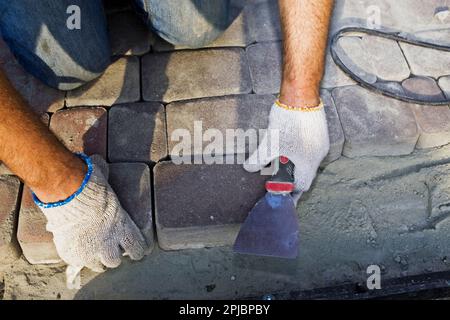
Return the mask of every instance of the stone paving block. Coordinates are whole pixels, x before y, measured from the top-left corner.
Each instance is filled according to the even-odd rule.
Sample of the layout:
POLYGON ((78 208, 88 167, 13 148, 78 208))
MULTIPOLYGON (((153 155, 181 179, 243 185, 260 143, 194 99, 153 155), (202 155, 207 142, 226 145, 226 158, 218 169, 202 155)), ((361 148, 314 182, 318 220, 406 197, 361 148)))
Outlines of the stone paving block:
POLYGON ((53 241, 53 235, 49 232, 46 229, 47 220, 42 212, 32 199, 31 190, 25 185, 22 195, 17 234, 17 238, 20 244, 23 253, 28 262, 32 264, 48 264, 57 263, 61 261, 53 241))
POLYGON ((402 82, 402 86, 407 94, 414 99, 418 99, 432 102, 433 101, 441 101, 445 99, 444 95, 443 93, 434 79, 427 77, 412 77, 402 82))
POLYGON ((212 49, 192 51, 179 51, 170 53, 150 54, 143 57, 142 62, 142 72, 143 96, 145 101, 161 101, 168 102, 205 97, 247 93, 251 93, 251 81, 245 51, 239 48, 228 49, 212 49))
POLYGON ((54 112, 64 107, 64 101, 65 93, 63 92, 49 87, 25 71, 21 65, 17 61, 2 38, 0 33, 0 66, 16 89, 22 96, 34 112, 38 114, 43 114, 46 112, 54 112))
POLYGON ((115 106, 109 111, 108 144, 109 161, 115 162, 126 161, 157 162, 161 159, 167 156, 167 146, 164 107, 157 103, 135 103, 115 106))
POLYGON ((250 31, 252 40, 256 42, 273 41, 281 40, 282 36, 279 12, 278 1, 274 0, 268 0, 264 1, 257 1, 252 4, 248 18, 249 22, 250 31))
POLYGON ((110 106, 114 104, 135 102, 140 99, 140 92, 139 61, 138 57, 131 56, 118 59, 107 68, 104 74, 97 79, 75 90, 67 92, 66 103, 68 107, 79 106, 110 106))
POLYGON ((414 75, 421 76, 427 76, 432 77, 436 79, 444 75, 450 75, 450 53, 445 51, 426 48, 405 43, 400 43, 406 58, 410 66, 411 70, 414 75))
POLYGON ((332 89, 338 87, 356 84, 353 80, 338 67, 335 63, 328 48, 326 56, 324 75, 321 84, 321 88, 328 89, 332 89))
POLYGON ((341 123, 337 112, 336 107, 330 92, 326 90, 321 90, 321 97, 324 104, 327 118, 329 134, 330 144, 330 150, 326 158, 323 160, 322 165, 326 165, 334 161, 335 161, 341 157, 345 139, 341 123))
POLYGON ((155 181, 155 214, 158 240, 161 248, 165 250, 174 250, 229 245, 233 243, 241 224, 253 206, 264 194, 264 183, 266 176, 248 173, 239 165, 176 165, 170 162, 161 162, 154 167, 155 181))
POLYGON ((419 139, 416 146, 418 149, 437 147, 450 143, 450 110, 448 106, 429 106, 417 105, 412 107, 418 126, 420 133, 419 139))
POLYGON ((281 43, 277 42, 272 42, 270 43, 259 43, 252 45, 247 48, 247 52, 253 85, 254 92, 258 94, 274 94, 279 92, 281 83, 282 57, 282 50, 281 43))
POLYGON ((0 176, 0 264, 12 262, 18 258, 20 254, 20 250, 14 233, 15 233, 18 211, 17 203, 19 194, 20 182, 16 177, 10 176, 0 176))
POLYGON ((358 86, 336 88, 332 93, 342 125, 345 137, 345 141, 343 155, 350 157, 373 156, 387 156, 406 155, 413 151, 419 136, 419 134, 414 115, 409 104, 373 93, 358 86))
POLYGON ((109 166, 110 170, 109 181, 113 189, 116 193, 122 206, 129 214, 143 234, 149 247, 147 253, 151 252, 154 246, 153 218, 152 217, 151 190, 150 171, 148 165, 141 163, 116 163, 109 166))
POLYGON ((438 84, 441 89, 444 93, 447 99, 450 99, 450 76, 447 76, 440 78, 438 84))
MULTIPOLYGON (((248 132, 250 137, 253 132, 257 137, 259 129, 267 129, 269 112, 276 98, 271 95, 242 95, 238 96, 234 96, 202 99, 198 100, 172 103, 167 106, 167 117, 169 153, 171 153, 172 160, 174 156, 181 156, 180 150, 174 151, 176 146, 182 142, 176 134, 178 129, 185 129, 193 140, 196 134, 194 122, 200 122, 197 127, 203 135, 209 129, 219 130, 224 141, 217 141, 217 145, 218 149, 215 150, 217 155, 232 154, 244 154, 250 150, 255 150, 258 142, 253 139, 249 139, 246 146, 242 146, 227 150, 225 145, 226 140, 227 130, 242 129, 242 132, 248 132)), ((195 150, 193 142, 190 149, 182 156, 201 154, 205 148, 213 142, 209 139, 203 139, 201 135, 199 140, 203 142, 200 150, 195 150)))
POLYGON ((66 147, 73 152, 83 152, 88 155, 99 154, 106 159, 107 135, 107 113, 104 108, 96 107, 86 107, 84 108, 75 108, 62 110, 55 113, 52 117, 50 123, 50 128, 66 147))
POLYGON ((112 54, 117 56, 122 55, 142 55, 150 51, 151 44, 154 40, 154 37, 147 27, 135 12, 127 10, 125 11, 113 13, 108 15, 108 24, 112 54))

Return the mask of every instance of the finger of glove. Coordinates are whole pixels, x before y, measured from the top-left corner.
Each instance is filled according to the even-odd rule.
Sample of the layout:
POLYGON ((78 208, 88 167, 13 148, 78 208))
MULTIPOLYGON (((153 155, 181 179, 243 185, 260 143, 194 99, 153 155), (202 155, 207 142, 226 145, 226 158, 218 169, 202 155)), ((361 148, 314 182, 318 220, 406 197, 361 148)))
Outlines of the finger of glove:
POLYGON ((108 165, 101 155, 95 154, 90 157, 92 162, 100 171, 106 179, 107 181, 109 177, 109 167, 108 165))
POLYGON ((244 169, 249 172, 258 172, 271 162, 274 159, 279 155, 271 153, 269 145, 269 139, 266 134, 263 138, 257 149, 250 156, 244 163, 244 169))
POLYGON ((100 255, 100 260, 102 264, 108 268, 117 268, 121 263, 121 253, 120 249, 118 245, 114 243, 109 243, 102 251, 100 255))
POLYGON ((296 164, 294 176, 295 176, 295 191, 298 192, 305 192, 309 190, 313 180, 316 175, 317 171, 318 168, 311 168, 311 166, 308 166, 304 164, 297 166, 296 164))
POLYGON ((128 255, 132 260, 140 260, 144 257, 145 249, 147 246, 145 240, 141 232, 128 215, 126 216, 127 221, 125 224, 125 229, 123 233, 122 237, 120 241, 120 245, 124 251, 124 255, 128 255))

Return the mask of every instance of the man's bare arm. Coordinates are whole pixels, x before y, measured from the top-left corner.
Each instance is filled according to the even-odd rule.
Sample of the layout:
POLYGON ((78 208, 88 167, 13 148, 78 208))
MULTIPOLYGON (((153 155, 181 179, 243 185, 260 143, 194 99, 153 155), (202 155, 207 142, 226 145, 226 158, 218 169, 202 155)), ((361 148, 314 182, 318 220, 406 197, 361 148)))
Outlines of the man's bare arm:
POLYGON ((78 189, 83 181, 86 169, 84 163, 65 148, 40 120, 36 115, 31 112, 24 101, 0 69, 0 161, 4 162, 12 172, 18 176, 34 191, 41 201, 48 202, 54 202, 66 199, 78 189))
POLYGON ((280 101, 285 104, 292 106, 314 106, 319 104, 319 93, 320 83, 323 76, 325 59, 325 53, 327 44, 328 32, 333 6, 333 0, 279 0, 281 21, 284 41, 283 70, 282 84, 280 95, 280 101))

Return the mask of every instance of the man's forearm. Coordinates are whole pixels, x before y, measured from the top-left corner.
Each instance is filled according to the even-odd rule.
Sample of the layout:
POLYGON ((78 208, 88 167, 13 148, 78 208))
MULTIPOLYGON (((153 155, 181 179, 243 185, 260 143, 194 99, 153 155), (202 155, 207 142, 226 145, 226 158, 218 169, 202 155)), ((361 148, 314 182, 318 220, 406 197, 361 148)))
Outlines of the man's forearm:
POLYGON ((328 35, 328 31, 333 7, 333 0, 279 0, 280 12, 284 43, 283 54, 283 64, 282 83, 280 93, 280 101, 285 104, 292 106, 315 106, 319 104, 319 99, 320 83, 323 76, 328 35))
POLYGON ((85 170, 83 162, 69 152, 29 109, 23 100, 0 69, 0 160, 8 166, 11 171, 17 175, 34 190, 43 202, 55 202, 61 200, 73 193, 80 186, 83 179, 85 170))

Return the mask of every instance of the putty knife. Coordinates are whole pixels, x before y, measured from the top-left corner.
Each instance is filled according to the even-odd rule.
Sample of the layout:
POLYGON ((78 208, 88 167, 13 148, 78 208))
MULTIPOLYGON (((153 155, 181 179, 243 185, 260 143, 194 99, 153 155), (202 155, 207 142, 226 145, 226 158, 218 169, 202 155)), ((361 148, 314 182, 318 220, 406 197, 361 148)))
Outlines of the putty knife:
POLYGON ((294 190, 294 165, 287 157, 279 157, 279 170, 266 182, 265 187, 267 192, 263 198, 259 200, 250 212, 247 218, 242 226, 234 244, 233 248, 236 253, 264 256, 293 259, 298 256, 299 230, 297 212, 291 194, 294 190))

